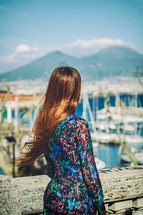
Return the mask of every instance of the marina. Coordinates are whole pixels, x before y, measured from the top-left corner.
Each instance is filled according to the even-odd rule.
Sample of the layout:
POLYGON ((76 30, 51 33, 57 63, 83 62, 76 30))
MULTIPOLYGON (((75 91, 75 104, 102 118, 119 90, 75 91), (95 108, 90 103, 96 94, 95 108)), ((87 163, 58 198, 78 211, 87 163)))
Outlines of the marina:
MULTIPOLYGON (((129 166, 132 162, 128 156, 123 152, 121 142, 126 143, 128 148, 128 152, 134 153, 136 158, 140 160, 137 161, 138 165, 143 163, 143 102, 143 96, 141 93, 135 94, 123 93, 112 95, 114 94, 109 94, 109 103, 110 113, 105 100, 101 94, 95 95, 92 93, 88 94, 82 93, 77 109, 75 114, 86 119, 88 121, 92 140, 93 144, 93 148, 96 164, 98 169, 109 168, 120 166, 129 166), (132 147, 135 149, 131 151, 132 147)), ((42 95, 35 96, 17 95, 9 95, 8 99, 5 103, 5 108, 3 114, 3 120, 2 115, 0 116, 3 123, 1 123, 1 147, 3 155, 6 159, 6 165, 1 166, 1 174, 4 174, 4 170, 6 166, 9 166, 13 159, 12 147, 8 141, 6 137, 13 136, 16 138, 15 147, 14 158, 16 159, 19 154, 19 150, 29 138, 29 133, 31 132, 34 121, 41 105, 42 95), (6 158, 7 155, 10 158, 6 158)), ((1 98, 1 108, 4 101, 4 94, 1 98)))

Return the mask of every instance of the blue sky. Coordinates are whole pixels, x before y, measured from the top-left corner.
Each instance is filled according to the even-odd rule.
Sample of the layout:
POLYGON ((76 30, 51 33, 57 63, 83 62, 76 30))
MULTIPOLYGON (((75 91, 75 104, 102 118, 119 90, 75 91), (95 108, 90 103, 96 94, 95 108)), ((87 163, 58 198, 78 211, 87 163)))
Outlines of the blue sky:
POLYGON ((49 52, 56 50, 59 50, 67 54, 78 57, 93 54, 106 47, 112 45, 118 45, 130 47, 138 51, 143 54, 143 0, 0 0, 0 73, 16 68, 44 55, 49 52))

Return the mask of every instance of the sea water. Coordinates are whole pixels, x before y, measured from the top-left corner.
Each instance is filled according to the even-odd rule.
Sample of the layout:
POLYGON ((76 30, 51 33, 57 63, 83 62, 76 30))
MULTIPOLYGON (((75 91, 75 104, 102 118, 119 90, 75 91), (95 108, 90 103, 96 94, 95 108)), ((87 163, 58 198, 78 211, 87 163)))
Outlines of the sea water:
POLYGON ((0 175, 6 175, 4 171, 0 168, 0 175))
POLYGON ((99 144, 97 148, 94 148, 94 155, 101 160, 104 161, 106 166, 104 167, 106 168, 110 168, 124 165, 121 162, 119 157, 118 156, 118 152, 119 146, 115 145, 99 144))

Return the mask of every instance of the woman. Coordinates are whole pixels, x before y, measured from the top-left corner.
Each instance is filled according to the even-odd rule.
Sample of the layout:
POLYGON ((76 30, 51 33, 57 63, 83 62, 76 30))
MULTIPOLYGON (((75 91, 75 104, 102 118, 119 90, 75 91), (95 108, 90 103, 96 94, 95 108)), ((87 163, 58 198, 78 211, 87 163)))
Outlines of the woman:
POLYGON ((50 78, 44 100, 44 103, 35 122, 33 130, 33 140, 25 144, 29 150, 21 160, 21 164, 28 164, 32 162, 37 158, 44 154, 47 160, 48 174, 51 178, 51 180, 46 189, 44 195, 44 208, 43 215, 77 214, 85 215, 106 214, 103 199, 103 193, 97 169, 94 160, 92 144, 88 125, 86 121, 74 114, 79 100, 81 87, 81 79, 80 75, 76 69, 69 67, 58 67, 53 72, 50 78))

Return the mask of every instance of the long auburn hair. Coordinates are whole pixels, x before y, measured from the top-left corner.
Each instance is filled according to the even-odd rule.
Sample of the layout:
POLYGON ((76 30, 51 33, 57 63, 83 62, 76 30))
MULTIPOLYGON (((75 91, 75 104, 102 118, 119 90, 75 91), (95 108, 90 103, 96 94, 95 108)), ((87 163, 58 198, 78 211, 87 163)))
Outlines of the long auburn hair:
POLYGON ((81 88, 81 78, 79 72, 75 69, 71 67, 57 67, 53 72, 50 77, 46 92, 44 97, 44 101, 37 118, 35 121, 32 132, 32 136, 33 136, 31 140, 25 143, 24 147, 28 148, 28 151, 21 153, 24 155, 19 158, 19 165, 26 165, 31 163, 35 161, 39 157, 43 156, 44 152, 48 151, 48 146, 49 140, 59 123, 67 116, 75 112, 79 100, 81 88))

